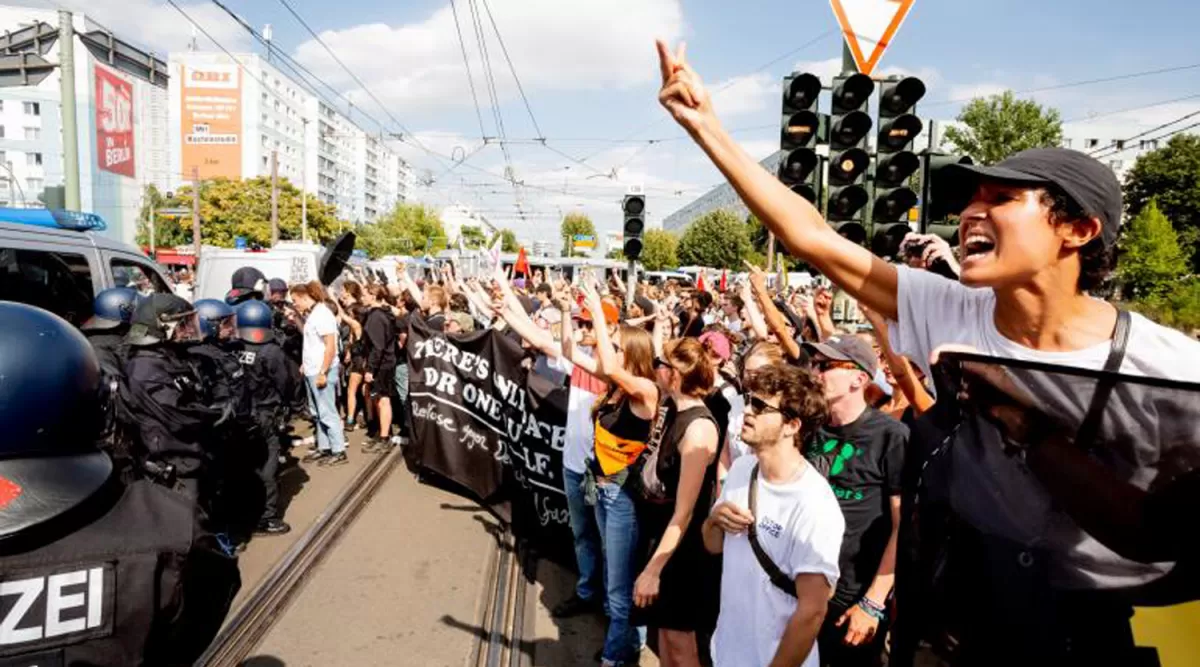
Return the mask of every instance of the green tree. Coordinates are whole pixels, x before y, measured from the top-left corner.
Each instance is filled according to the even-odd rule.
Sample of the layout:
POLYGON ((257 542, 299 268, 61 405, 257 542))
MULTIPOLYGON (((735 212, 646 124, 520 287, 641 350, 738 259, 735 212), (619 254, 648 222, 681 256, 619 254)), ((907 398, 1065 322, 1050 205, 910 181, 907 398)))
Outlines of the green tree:
MULTIPOLYGON (((217 178, 202 182, 200 186, 200 210, 202 239, 205 244, 233 248, 239 236, 248 243, 269 247, 271 243, 271 182, 266 176, 252 179, 236 180, 217 178)), ((301 191, 286 179, 279 182, 278 211, 280 240, 297 240, 301 238, 302 219, 301 191)), ((308 239, 321 244, 331 240, 345 224, 338 221, 334 207, 308 194, 307 211, 308 239)), ((144 197, 139 222, 138 242, 148 244, 149 203, 157 208, 179 208, 191 210, 194 193, 192 185, 185 185, 170 198, 148 187, 144 197)), ((156 244, 162 246, 191 242, 192 223, 190 215, 156 220, 156 244)))
POLYGON ((703 215, 691 224, 678 243, 677 252, 679 264, 685 266, 697 265, 713 268, 724 268, 740 270, 743 260, 752 250, 749 238, 749 230, 744 221, 731 211, 719 209, 703 215))
POLYGON ((1174 287, 1177 280, 1188 272, 1187 257, 1170 222, 1160 211, 1155 200, 1151 200, 1130 222, 1121 240, 1122 256, 1116 273, 1131 295, 1142 298, 1160 295, 1174 287))
POLYGON ((560 228, 560 235, 563 239, 563 246, 562 255, 570 257, 573 247, 573 237, 576 235, 586 235, 595 236, 596 233, 594 225, 589 217, 580 213, 570 213, 563 217, 560 228))
MULTIPOLYGON (((503 228, 497 233, 501 241, 501 251, 506 253, 511 252, 518 252, 520 247, 515 234, 511 229, 503 228)), ((488 244, 489 247, 495 243, 497 237, 495 234, 490 240, 488 244)))
POLYGON ((374 223, 360 226, 357 231, 359 236, 356 247, 363 249, 372 258, 388 255, 414 255, 435 254, 447 247, 447 238, 442 221, 435 211, 422 205, 410 204, 398 204, 394 210, 374 223))
POLYGON ((1062 123, 1060 113, 1055 109, 1042 106, 1031 100, 1019 100, 1011 90, 985 98, 975 98, 964 106, 956 119, 963 127, 947 127, 944 141, 971 157, 976 163, 993 164, 1023 150, 1041 147, 1056 147, 1062 143, 1062 123))
POLYGON ((144 190, 142 206, 139 213, 137 224, 136 243, 141 247, 150 247, 150 221, 152 208, 156 213, 154 217, 154 240, 156 248, 186 245, 192 243, 191 224, 190 216, 186 220, 186 228, 173 218, 162 215, 156 212, 170 208, 173 197, 169 197, 152 184, 148 184, 144 190))
POLYGON ((659 229, 646 230, 643 236, 643 249, 639 259, 647 270, 658 271, 678 268, 679 264, 677 253, 678 242, 675 236, 667 231, 659 229))
POLYGON ((484 246, 487 239, 480 226, 463 226, 460 233, 460 237, 464 247, 470 249, 476 249, 484 246))
POLYGON ((1171 138, 1163 148, 1143 154, 1137 161, 1126 177, 1124 192, 1127 211, 1130 216, 1137 216, 1153 199, 1168 220, 1173 223, 1189 258, 1192 272, 1200 273, 1200 214, 1200 136, 1182 133, 1171 138))

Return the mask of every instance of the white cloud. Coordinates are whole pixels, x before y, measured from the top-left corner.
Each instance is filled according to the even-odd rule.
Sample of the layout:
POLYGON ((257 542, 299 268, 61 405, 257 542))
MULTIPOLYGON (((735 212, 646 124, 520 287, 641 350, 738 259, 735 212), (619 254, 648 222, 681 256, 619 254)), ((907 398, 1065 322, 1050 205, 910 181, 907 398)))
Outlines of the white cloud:
MULTIPOLYGON (((551 0, 491 0, 491 11, 526 93, 538 89, 566 90, 620 88, 652 81, 658 74, 654 62, 653 39, 659 36, 673 41, 682 34, 684 23, 679 0, 613 0, 582 3, 551 0)), ((321 32, 321 39, 386 103, 406 106, 471 105, 452 8, 442 7, 422 21, 402 25, 368 24, 321 32)), ((350 84, 349 77, 313 39, 295 49, 295 58, 335 86, 350 84)), ((500 96, 508 99, 517 91, 486 11, 482 17, 495 85, 500 96)), ((480 56, 466 3, 458 3, 459 18, 480 103, 486 105, 487 93, 480 56)))
POLYGON ((723 118, 754 113, 766 110, 773 104, 777 104, 777 99, 780 94, 780 83, 770 73, 759 73, 734 77, 711 86, 714 107, 723 118))
MULTIPOLYGON (((185 50, 194 36, 202 49, 217 48, 178 11, 169 5, 153 0, 56 0, 56 4, 80 13, 110 29, 120 38, 156 52, 164 59, 167 52, 185 50)), ((235 52, 247 50, 254 39, 221 9, 210 2, 193 2, 179 2, 184 12, 227 49, 235 52)))
POLYGON ((990 82, 978 82, 980 83, 961 84, 950 86, 945 97, 948 100, 961 101, 965 102, 975 98, 986 97, 1002 93, 1007 90, 1011 90, 1011 86, 990 82))

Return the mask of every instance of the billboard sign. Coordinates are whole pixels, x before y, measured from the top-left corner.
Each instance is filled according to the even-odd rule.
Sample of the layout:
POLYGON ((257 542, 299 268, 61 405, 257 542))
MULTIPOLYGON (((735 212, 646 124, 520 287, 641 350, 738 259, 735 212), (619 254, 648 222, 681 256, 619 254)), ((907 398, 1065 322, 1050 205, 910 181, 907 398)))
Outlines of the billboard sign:
POLYGON ((97 64, 95 68, 95 94, 97 153, 98 166, 102 170, 132 178, 135 174, 133 84, 117 73, 97 64))
POLYGON ((210 64, 194 66, 184 64, 181 69, 181 133, 182 137, 181 164, 184 174, 189 176, 198 168, 200 178, 226 177, 233 179, 241 179, 242 125, 241 74, 238 65, 210 64))

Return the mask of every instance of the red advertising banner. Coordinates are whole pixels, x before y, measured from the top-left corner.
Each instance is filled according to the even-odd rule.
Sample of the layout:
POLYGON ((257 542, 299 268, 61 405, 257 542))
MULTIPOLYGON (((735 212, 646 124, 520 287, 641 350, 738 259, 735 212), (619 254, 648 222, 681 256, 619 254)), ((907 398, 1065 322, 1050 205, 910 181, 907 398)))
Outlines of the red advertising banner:
POLYGON ((134 140, 133 85, 118 74, 96 64, 95 69, 95 96, 97 139, 97 158, 100 169, 129 177, 135 177, 134 140))

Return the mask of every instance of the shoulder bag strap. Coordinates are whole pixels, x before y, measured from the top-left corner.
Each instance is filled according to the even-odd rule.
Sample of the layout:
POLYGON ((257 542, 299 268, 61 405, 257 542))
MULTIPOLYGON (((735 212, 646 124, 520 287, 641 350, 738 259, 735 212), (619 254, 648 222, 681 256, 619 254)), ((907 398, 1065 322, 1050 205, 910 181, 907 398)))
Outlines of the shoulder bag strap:
MULTIPOLYGON (((772 584, 792 597, 796 597, 795 585, 792 581, 771 559, 762 547, 757 538, 756 523, 752 523, 748 530, 748 538, 753 552, 760 565, 768 575, 772 584)), ((749 494, 749 512, 756 517, 756 493, 759 465, 755 464, 750 475, 749 494)))
MULTIPOLYGON (((1111 377, 1106 377, 1097 382, 1087 413, 1076 435, 1075 442, 1084 448, 1090 450, 1099 431, 1104 411, 1117 380, 1111 377)), ((1109 355, 1103 368, 1106 373, 1113 374, 1118 373, 1125 357, 1131 323, 1130 312, 1118 308, 1118 315, 1109 355)))
POLYGON ((660 398, 656 412, 655 421, 652 428, 651 435, 647 443, 647 452, 652 453, 657 452, 664 436, 667 418, 667 406, 668 398, 663 393, 660 398))

